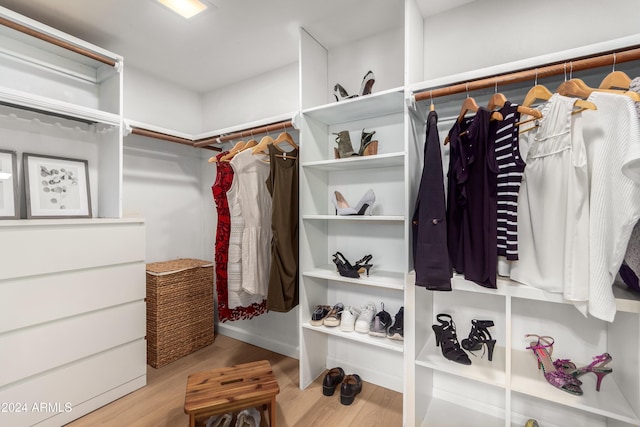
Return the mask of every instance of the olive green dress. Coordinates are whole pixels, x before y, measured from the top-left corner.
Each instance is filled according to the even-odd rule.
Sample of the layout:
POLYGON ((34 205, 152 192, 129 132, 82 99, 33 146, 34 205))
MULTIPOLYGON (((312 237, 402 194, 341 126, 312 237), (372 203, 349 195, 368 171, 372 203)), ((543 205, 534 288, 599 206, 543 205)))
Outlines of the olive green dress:
POLYGON ((267 301, 267 309, 278 312, 287 312, 299 304, 298 286, 298 235, 299 201, 298 149, 286 153, 286 159, 276 155, 285 155, 284 151, 273 145, 269 145, 270 174, 266 182, 267 187, 272 197, 272 222, 271 263, 267 301))

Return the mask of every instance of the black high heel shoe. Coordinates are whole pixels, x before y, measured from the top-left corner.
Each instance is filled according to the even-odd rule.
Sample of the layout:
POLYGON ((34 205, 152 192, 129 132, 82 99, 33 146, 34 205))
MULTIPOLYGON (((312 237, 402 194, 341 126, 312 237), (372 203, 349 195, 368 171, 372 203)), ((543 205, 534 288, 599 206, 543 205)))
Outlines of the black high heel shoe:
POLYGON ((494 326, 494 322, 491 320, 480 320, 472 319, 472 328, 468 337, 462 340, 461 344, 464 349, 468 351, 478 351, 486 344, 488 355, 488 360, 492 362, 493 352, 496 342, 496 340, 492 338, 487 328, 494 326))
POLYGON ((355 262, 354 266, 360 274, 361 273, 365 271, 368 278, 369 276, 369 271, 373 265, 369 263, 372 258, 372 255, 368 254, 370 255, 365 255, 362 259, 355 262))
POLYGON ((367 147, 372 143, 372 138, 376 131, 369 132, 365 132, 363 128, 361 135, 361 143, 358 154, 359 156, 363 156, 367 147))
POLYGON ((354 98, 358 96, 357 94, 355 95, 349 95, 342 85, 338 84, 337 83, 334 87, 334 95, 337 101, 354 98))
POLYGON ((449 314, 441 313, 437 315, 437 320, 441 325, 432 325, 432 328, 435 334, 436 340, 436 346, 440 346, 444 357, 449 360, 465 365, 471 365, 471 361, 466 353, 461 348, 457 338, 456 328, 452 318, 449 314))
POLYGON ((360 95, 361 96, 370 94, 374 83, 375 83, 375 77, 372 71, 368 71, 365 75, 361 84, 360 95))
POLYGON ((333 256, 333 261, 336 265, 339 274, 344 277, 355 278, 359 278, 360 276, 358 272, 358 269, 353 267, 350 263, 340 252, 336 252, 333 256))

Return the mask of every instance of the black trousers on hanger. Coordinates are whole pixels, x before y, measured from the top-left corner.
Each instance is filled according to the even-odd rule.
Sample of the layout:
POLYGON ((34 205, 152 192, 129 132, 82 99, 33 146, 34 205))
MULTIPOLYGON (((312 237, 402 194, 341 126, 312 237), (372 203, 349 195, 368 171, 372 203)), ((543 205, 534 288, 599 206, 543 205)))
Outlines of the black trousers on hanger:
POLYGON ((430 111, 427 119, 426 136, 424 151, 424 165, 414 214, 412 220, 414 266, 416 277, 416 286, 424 287, 430 290, 451 291, 452 268, 447 247, 447 232, 444 184, 440 142, 437 129, 437 115, 435 111, 430 111))

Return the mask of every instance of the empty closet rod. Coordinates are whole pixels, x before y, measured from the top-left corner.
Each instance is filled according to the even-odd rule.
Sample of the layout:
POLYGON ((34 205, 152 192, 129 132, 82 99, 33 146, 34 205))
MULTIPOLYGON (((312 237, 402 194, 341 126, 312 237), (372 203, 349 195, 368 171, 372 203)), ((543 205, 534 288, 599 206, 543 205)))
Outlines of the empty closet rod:
POLYGON ((12 21, 5 18, 0 17, 0 24, 20 32, 39 39, 52 44, 85 56, 113 67, 116 67, 117 61, 94 52, 65 41, 12 21))
POLYGON ((504 74, 489 77, 456 84, 449 86, 421 92, 415 95, 415 101, 421 101, 433 98, 451 95, 459 93, 493 87, 497 84, 501 85, 533 80, 537 77, 540 78, 563 74, 569 70, 569 62, 573 72, 583 70, 606 66, 640 59, 640 48, 632 48, 624 51, 617 51, 613 53, 602 54, 591 57, 573 60, 567 60, 562 62, 504 74))
MULTIPOLYGON (((142 128, 132 127, 132 134, 153 138, 176 143, 182 144, 194 147, 194 141, 189 139, 174 136, 142 128)), ((223 151, 218 147, 214 147, 204 146, 198 148, 203 148, 215 151, 223 151)))
POLYGON ((280 130, 284 130, 287 128, 293 128, 294 126, 293 120, 287 120, 265 125, 259 127, 251 128, 225 135, 219 135, 195 141, 194 146, 197 147, 203 147, 215 143, 222 143, 236 139, 243 138, 249 136, 253 136, 264 133, 273 132, 280 130))

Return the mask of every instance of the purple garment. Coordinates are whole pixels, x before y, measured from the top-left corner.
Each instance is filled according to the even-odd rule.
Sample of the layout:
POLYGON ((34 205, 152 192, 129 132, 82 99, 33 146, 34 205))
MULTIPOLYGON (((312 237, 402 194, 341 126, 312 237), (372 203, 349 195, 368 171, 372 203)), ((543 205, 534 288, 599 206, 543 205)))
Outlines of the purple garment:
POLYGON ((429 290, 451 291, 451 283, 452 271, 447 248, 447 228, 443 172, 440 142, 437 127, 437 115, 436 111, 431 111, 427 117, 426 138, 424 149, 424 163, 421 180, 414 213, 412 220, 413 244, 413 257, 416 276, 415 285, 423 287, 429 290))
POLYGON ((456 271, 464 274, 465 278, 487 288, 496 288, 497 242, 497 176, 499 169, 496 159, 494 137, 495 131, 490 124, 491 111, 481 108, 473 118, 463 120, 453 126, 449 133, 450 144, 449 193, 447 217, 449 250, 452 264, 456 271))

